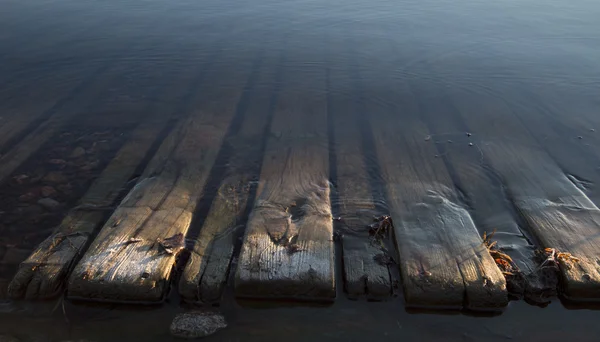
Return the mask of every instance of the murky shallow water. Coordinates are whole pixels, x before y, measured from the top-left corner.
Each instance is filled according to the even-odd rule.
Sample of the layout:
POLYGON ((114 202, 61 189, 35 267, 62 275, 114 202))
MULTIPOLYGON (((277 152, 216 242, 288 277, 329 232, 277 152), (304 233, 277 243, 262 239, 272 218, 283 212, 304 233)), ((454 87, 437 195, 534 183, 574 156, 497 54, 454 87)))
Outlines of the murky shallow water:
MULTIPOLYGON (((373 1, 176 1, 0 1, 0 131, 11 132, 19 120, 35 117, 20 133, 1 141, 0 154, 4 155, 47 121, 58 127, 37 153, 11 174, 10 181, 2 182, 0 207, 0 284, 7 282, 21 261, 49 232, 108 161, 131 130, 146 119, 165 116, 165 125, 209 104, 215 89, 243 89, 247 97, 271 103, 284 83, 327 97, 329 114, 336 118, 356 109, 361 120, 378 120, 374 113, 386 109, 398 110, 398 121, 388 123, 400 131, 410 129, 409 121, 421 120, 430 132, 422 137, 435 143, 440 155, 471 143, 516 142, 521 146, 540 143, 568 175, 572 175, 598 204, 595 181, 600 179, 599 138, 594 129, 600 129, 600 23, 600 4, 593 1, 373 1), (496 127, 494 136, 467 136, 470 122, 461 119, 460 111, 496 127), (56 192, 57 210, 33 203, 41 192, 56 192), (43 186, 29 187, 21 176, 40 177, 43 186), (83 158, 73 155, 78 147, 96 151, 83 158), (52 171, 57 171, 69 181, 47 178, 52 171), (524 129, 532 140, 525 140, 514 128, 524 129), (316 82, 324 75, 327 85, 316 82), (42 166, 44 160, 53 161, 50 166, 42 166)), ((593 341, 598 332, 594 310, 568 311, 557 302, 544 309, 513 303, 503 315, 493 318, 406 313, 399 298, 387 303, 346 302, 341 292, 335 306, 325 308, 241 309, 228 298, 223 304, 232 328, 214 337, 226 340, 306 340, 310 338, 341 340, 404 338, 470 340, 488 339, 557 340, 568 338, 593 341)), ((116 340, 138 338, 166 340, 166 328, 179 306, 173 301, 159 309, 137 310, 113 307, 91 308, 66 304, 67 325, 61 307, 31 308, 21 311, 7 304, 0 330, 22 338, 116 340)), ((384 181, 377 170, 377 158, 367 138, 362 146, 374 195, 384 181)), ((270 106, 253 104, 240 105, 235 120, 250 120, 270 106)), ((526 248, 527 240, 506 233, 505 242, 526 248)), ((486 155, 481 151, 481 163, 472 163, 457 173, 483 168, 486 155)), ((347 128, 344 122, 328 130, 338 135, 353 124, 349 117, 347 128)), ((494 224, 501 226, 505 221, 499 217, 494 224)), ((335 142, 329 144, 335 154, 335 142)))

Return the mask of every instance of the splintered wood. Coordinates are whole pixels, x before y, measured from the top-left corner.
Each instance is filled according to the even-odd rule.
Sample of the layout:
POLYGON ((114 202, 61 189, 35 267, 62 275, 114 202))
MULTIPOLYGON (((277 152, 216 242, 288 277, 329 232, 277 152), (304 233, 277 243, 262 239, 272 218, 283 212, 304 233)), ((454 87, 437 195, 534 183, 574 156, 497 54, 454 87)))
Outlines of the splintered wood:
POLYGON ((567 178, 560 168, 549 159, 548 155, 541 150, 523 146, 516 146, 506 143, 502 145, 494 144, 484 145, 484 151, 489 154, 493 165, 507 186, 511 199, 528 225, 530 230, 540 242, 543 248, 550 248, 563 253, 569 253, 577 259, 558 258, 563 282, 565 296, 574 300, 600 300, 600 210, 586 195, 567 178))
MULTIPOLYGON (((204 101, 182 125, 165 139, 159 150, 144 172, 141 179, 122 202, 102 229, 72 273, 69 279, 68 290, 69 297, 93 300, 136 302, 155 302, 163 300, 178 253, 183 247, 183 239, 190 227, 194 211, 234 113, 236 103, 242 91, 239 87, 231 87, 227 84, 215 84, 213 90, 204 93, 204 101)), ((229 82, 244 82, 235 78, 223 78, 229 82)), ((237 74, 237 77, 245 78, 248 74, 237 74)))
POLYGON ((286 82, 281 91, 270 130, 254 207, 248 222, 235 279, 235 292, 238 297, 263 298, 282 298, 306 300, 333 300, 335 293, 331 210, 330 205, 330 190, 328 180, 328 151, 326 97, 323 90, 325 86, 325 70, 310 70, 297 77, 285 76, 286 82), (301 81, 310 83, 294 84, 301 81))

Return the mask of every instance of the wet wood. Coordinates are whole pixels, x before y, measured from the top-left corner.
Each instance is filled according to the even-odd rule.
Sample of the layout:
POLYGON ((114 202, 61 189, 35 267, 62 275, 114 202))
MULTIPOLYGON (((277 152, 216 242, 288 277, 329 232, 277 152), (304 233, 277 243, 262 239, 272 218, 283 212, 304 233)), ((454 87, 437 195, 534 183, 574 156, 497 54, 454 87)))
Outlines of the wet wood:
MULTIPOLYGON (((484 96, 468 96, 460 92, 435 87, 430 84, 425 85, 416 80, 411 83, 411 89, 427 100, 420 102, 420 109, 432 133, 429 141, 437 147, 436 152, 452 172, 453 181, 462 194, 477 227, 480 235, 493 233, 493 240, 500 251, 510 256, 518 268, 506 274, 508 289, 511 294, 523 297, 531 302, 540 304, 547 303, 550 297, 556 294, 556 282, 537 269, 535 246, 531 244, 521 229, 517 214, 509 201, 507 201, 501 180, 491 170, 488 158, 481 149, 481 137, 469 127, 461 116, 461 110, 467 112, 475 110, 477 115, 482 112, 489 113, 503 107, 497 100, 484 96), (453 92, 453 97, 447 98, 447 92, 453 92)), ((509 113, 505 113, 504 120, 512 120, 516 119, 509 113)), ((497 132, 499 136, 494 137, 486 135, 488 139, 500 138, 502 132, 497 132)))
POLYGON ((189 107, 195 109, 190 117, 166 139, 138 182, 108 220, 83 257, 75 267, 69 279, 68 294, 70 298, 104 301, 145 302, 157 302, 163 299, 171 278, 171 272, 177 256, 184 246, 184 238, 190 226, 194 212, 235 110, 235 105, 242 92, 237 84, 243 83, 247 73, 236 73, 235 76, 218 74, 216 70, 212 75, 217 80, 189 107))
MULTIPOLYGON (((581 170, 582 161, 576 161, 573 165, 563 164, 567 160, 564 153, 552 156, 553 150, 544 145, 548 142, 532 132, 522 123, 529 123, 541 127, 544 132, 552 134, 552 129, 539 116, 528 111, 514 112, 508 104, 489 98, 479 102, 469 101, 465 98, 461 105, 461 114, 473 129, 474 136, 478 136, 477 146, 489 162, 506 189, 506 195, 525 223, 524 227, 539 248, 554 248, 562 252, 571 253, 581 261, 576 263, 562 262, 560 269, 563 280, 564 294, 576 300, 598 299, 599 294, 597 261, 598 249, 594 244, 599 231, 597 215, 598 209, 561 166, 565 166, 569 169, 581 170), (491 104, 487 108, 484 103, 491 104)), ((539 263, 534 272, 540 272, 539 263)), ((555 141, 550 147, 557 146, 555 141)), ((574 150, 569 153, 576 154, 574 150)))
POLYGON ((228 277, 234 250, 246 222, 246 211, 254 185, 259 176, 264 142, 264 135, 269 123, 274 87, 262 88, 261 84, 275 84, 277 70, 271 68, 279 61, 271 60, 265 55, 260 62, 262 68, 256 67, 251 80, 250 88, 238 104, 237 110, 243 117, 240 129, 227 138, 220 153, 227 156, 226 165, 218 171, 221 181, 215 194, 204 193, 203 201, 212 202, 199 234, 194 243, 189 259, 179 280, 179 292, 186 301, 208 304, 214 304, 219 302, 228 277))
POLYGON ((330 202, 327 125, 327 111, 325 90, 325 70, 317 63, 295 61, 303 68, 296 74, 284 74, 282 78, 286 80, 276 105, 274 117, 270 129, 254 206, 247 225, 235 279, 235 292, 237 297, 256 298, 284 298, 300 300, 333 300, 335 293, 332 234, 333 230, 330 202))
POLYGON ((365 151, 366 140, 371 138, 368 125, 364 128, 365 120, 361 120, 361 116, 365 116, 364 107, 359 105, 359 101, 344 96, 345 92, 339 91, 348 85, 339 81, 346 79, 348 73, 341 73, 332 66, 329 77, 330 81, 329 99, 332 122, 330 139, 334 139, 334 144, 336 172, 334 180, 337 192, 334 197, 334 214, 337 233, 341 237, 343 268, 343 282, 345 291, 351 299, 363 296, 373 300, 387 299, 392 293, 392 283, 388 267, 397 267, 393 262, 395 251, 387 252, 378 241, 369 235, 369 226, 374 224, 374 218, 387 214, 381 193, 374 195, 377 189, 373 189, 371 182, 379 180, 372 180, 367 167, 371 167, 378 162, 372 159, 372 151, 365 151))
POLYGON ((112 210, 112 206, 159 135, 169 116, 160 111, 158 117, 151 117, 132 132, 131 139, 124 145, 98 178, 94 182, 76 207, 71 210, 59 226, 55 229, 54 233, 38 246, 28 259, 21 263, 19 270, 11 282, 9 289, 9 293, 12 298, 40 299, 52 297, 61 291, 68 272, 76 259, 82 252, 94 230, 103 222, 107 214, 112 210))
MULTIPOLYGON (((596 205, 600 204, 600 192, 597 187, 600 182, 600 154, 597 148, 600 139, 593 128, 599 121, 592 113, 590 101, 590 96, 570 89, 568 95, 562 92, 559 87, 535 87, 535 92, 528 91, 532 86, 523 86, 525 90, 519 93, 512 90, 505 96, 513 101, 505 101, 522 124, 530 137, 557 163, 570 180, 588 196, 596 205)), ((522 140, 528 140, 525 135, 522 140)))
POLYGON ((530 230, 540 242, 543 248, 553 248, 560 252, 569 253, 578 258, 578 262, 560 259, 560 271, 563 279, 564 295, 572 300, 600 300, 600 250, 598 246, 600 241, 600 211, 584 193, 572 183, 557 165, 550 161, 547 155, 541 150, 508 143, 506 144, 486 144, 484 151, 489 154, 494 167, 501 176, 507 186, 510 198, 528 224, 530 230))
MULTIPOLYGON (((453 182, 442 160, 434 156, 438 153, 428 139, 430 133, 419 118, 421 114, 410 96, 406 95, 393 101, 370 102, 367 110, 371 115, 371 123, 383 178, 386 183, 388 204, 394 222, 396 243, 399 251, 399 264, 402 277, 406 304, 410 307, 445 308, 480 310, 497 310, 507 305, 507 295, 505 279, 486 249, 470 215, 453 189, 453 182), (398 101, 398 106, 389 105, 398 101)), ((398 94, 410 94, 405 84, 393 84, 398 94)))

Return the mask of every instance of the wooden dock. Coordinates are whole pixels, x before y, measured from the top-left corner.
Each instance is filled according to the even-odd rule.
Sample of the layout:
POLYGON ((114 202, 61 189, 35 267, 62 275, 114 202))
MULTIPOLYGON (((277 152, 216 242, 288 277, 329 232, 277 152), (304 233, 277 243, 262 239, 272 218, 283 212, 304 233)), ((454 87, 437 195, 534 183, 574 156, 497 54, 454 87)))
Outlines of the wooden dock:
MULTIPOLYGON (((317 301, 332 302, 341 294, 353 299, 392 300, 398 293, 409 308, 502 311, 510 299, 523 298, 542 304, 552 294, 583 302, 600 301, 600 211, 596 186, 598 154, 592 143, 578 145, 574 140, 563 146, 558 141, 558 122, 547 123, 543 114, 521 113, 499 99, 431 85, 360 68, 360 58, 348 69, 299 59, 293 54, 265 49, 239 69, 212 68, 210 62, 169 76, 156 75, 158 104, 110 103, 108 91, 96 91, 118 86, 122 80, 100 74, 72 95, 92 112, 102 103, 99 113, 129 113, 128 121, 120 127, 75 115, 81 109, 66 99, 60 106, 49 100, 31 107, 29 118, 9 113, 0 124, 0 187, 5 192, 3 204, 14 212, 14 221, 2 224, 2 233, 14 231, 27 218, 22 245, 15 241, 0 251, 0 267, 13 273, 9 284, 0 281, 0 295, 16 300, 50 299, 66 292, 68 299, 124 303, 159 303, 174 296, 195 304, 218 305, 228 286, 239 299, 317 301), (77 132, 81 147, 67 148, 59 144, 77 132), (538 124, 545 135, 533 133, 531 126, 538 124), (378 80, 382 89, 363 87, 378 80), (40 162, 51 165, 39 175, 40 162), (69 181, 68 176, 84 177, 82 182, 69 181)), ((573 133, 596 118, 586 116, 580 121, 565 124, 573 133)), ((393 60, 382 60, 383 71, 392 68, 393 60)), ((222 65, 235 64, 236 56, 229 56, 222 65)))

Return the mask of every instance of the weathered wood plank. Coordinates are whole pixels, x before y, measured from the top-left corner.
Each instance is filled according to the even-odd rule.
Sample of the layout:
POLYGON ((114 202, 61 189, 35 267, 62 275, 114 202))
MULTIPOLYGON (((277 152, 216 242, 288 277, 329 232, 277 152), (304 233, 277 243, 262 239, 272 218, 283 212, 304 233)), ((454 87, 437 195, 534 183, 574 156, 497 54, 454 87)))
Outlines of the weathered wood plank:
POLYGON ((273 110, 271 104, 273 100, 278 69, 270 67, 281 63, 276 60, 270 61, 268 56, 264 56, 260 62, 263 67, 257 67, 250 78, 247 92, 243 95, 238 104, 237 111, 241 121, 239 128, 231 131, 219 153, 227 159, 222 161, 223 167, 214 170, 222 180, 215 194, 206 192, 202 201, 213 201, 204 220, 199 234, 196 239, 188 261, 179 281, 179 292, 186 301, 210 304, 219 302, 223 290, 226 283, 237 237, 236 230, 244 227, 246 219, 245 215, 255 181, 259 177, 265 134, 273 110), (264 88, 259 85, 270 85, 264 88))
MULTIPOLYGON (((535 248, 523 233, 514 208, 506 198, 501 180, 492 171, 487 157, 479 147, 481 139, 478 134, 473 132, 461 116, 461 110, 468 111, 476 110, 476 116, 505 108, 497 99, 492 99, 486 96, 470 96, 458 90, 449 90, 429 84, 423 84, 418 80, 413 80, 410 88, 423 99, 420 103, 421 112, 431 131, 430 143, 436 145, 438 157, 442 159, 451 171, 455 186, 459 188, 467 203, 480 235, 494 233, 493 238, 499 250, 511 257, 518 269, 513 271, 513 275, 506 274, 508 289, 511 294, 525 297, 528 301, 542 304, 547 302, 556 292, 556 282, 537 269, 535 248), (448 97, 449 92, 452 96, 448 97)), ((493 136, 486 135, 486 139, 499 139, 508 132, 496 131, 493 136)), ((516 120, 510 113, 505 113, 504 120, 516 120)))
POLYGON ((501 145, 497 144, 488 144, 484 146, 484 152, 488 153, 494 167, 501 176, 507 186, 511 198, 520 213, 527 222, 531 231, 544 248, 553 248, 560 252, 569 253, 578 258, 578 262, 557 258, 560 262, 560 271, 563 279, 564 295, 572 300, 600 300, 600 247, 600 211, 585 194, 570 181, 558 166, 549 160, 548 156, 539 149, 506 143, 501 145))
POLYGON ((561 262, 560 267, 565 295, 578 300, 596 300, 600 294, 598 284, 598 249, 595 245, 599 230, 597 215, 598 209, 583 191, 569 177, 568 170, 581 170, 582 160, 571 166, 564 159, 567 152, 577 156, 578 150, 574 149, 569 152, 565 150, 559 155, 550 156, 558 142, 550 143, 550 151, 542 135, 556 133, 539 114, 522 106, 508 107, 508 103, 500 105, 498 100, 488 97, 479 102, 464 97, 460 105, 462 115, 481 141, 478 146, 506 187, 507 195, 525 222, 525 227, 541 248, 554 248, 562 252, 571 253, 581 261, 576 263, 561 262), (484 103, 493 103, 495 107, 485 107, 484 103), (512 116, 518 114, 523 117, 512 116))
POLYGON ((600 120, 595 117, 594 108, 590 95, 557 85, 547 87, 528 84, 522 84, 519 88, 525 89, 517 93, 512 87, 502 92, 505 104, 516 115, 530 137, 524 136, 520 140, 534 139, 535 144, 542 147, 545 151, 560 167, 563 171, 597 206, 600 202, 600 192, 597 187, 600 182, 600 154, 597 148, 600 138, 593 128, 600 120))
POLYGON ((334 216, 339 219, 335 223, 341 236, 344 288, 350 298, 365 296, 369 299, 378 300, 388 298, 392 293, 392 284, 388 266, 383 261, 389 256, 376 241, 370 236, 368 227, 374 223, 373 218, 387 214, 382 193, 375 195, 377 189, 372 188, 372 181, 379 182, 369 173, 367 165, 371 168, 378 163, 373 157, 374 151, 364 148, 370 144, 364 141, 372 138, 368 125, 364 127, 366 113, 362 101, 347 97, 344 88, 349 86, 354 89, 349 83, 354 83, 348 73, 331 66, 329 74, 330 85, 329 94, 329 106, 331 121, 331 132, 330 139, 334 139, 334 144, 336 172, 334 180, 337 190, 333 207, 335 211, 334 216))
POLYGON ((375 74, 381 88, 396 90, 392 95, 383 92, 367 93, 365 97, 380 100, 368 102, 372 128, 383 178, 386 183, 388 205, 394 222, 395 239, 399 252, 399 261, 406 303, 410 307, 453 308, 465 308, 475 310, 496 310, 505 306, 508 302, 505 279, 487 250, 468 212, 463 208, 458 195, 454 190, 453 182, 442 160, 436 157, 435 146, 425 139, 430 133, 421 120, 419 111, 405 83, 389 80, 385 75, 375 74), (385 98, 394 95, 393 99, 385 98))
POLYGON ((56 228, 54 233, 38 246, 31 256, 20 265, 19 270, 12 280, 8 291, 11 298, 41 299, 51 297, 57 294, 62 288, 63 283, 68 272, 95 230, 105 218, 107 212, 113 204, 148 152, 167 122, 169 117, 158 107, 150 118, 135 129, 132 133, 131 139, 124 145, 98 178, 94 182, 81 200, 78 206, 71 210, 60 225, 56 228))
MULTIPOLYGON (((72 106, 74 105, 70 105, 66 108, 61 108, 61 111, 54 114, 50 119, 45 121, 35 129, 24 137, 16 146, 12 146, 6 153, 0 156, 0 181, 4 180, 13 172, 28 158, 53 136, 54 136, 63 125, 77 113, 77 109, 72 106)), ((95 99, 100 98, 107 93, 103 89, 109 88, 111 83, 116 81, 114 76, 102 75, 95 81, 93 86, 88 88, 78 94, 77 99, 83 103, 89 104, 84 108, 88 111, 92 104, 95 104, 95 99)), ((116 69, 111 72, 118 72, 116 69)))
POLYGON ((330 190, 328 180, 328 148, 325 85, 325 71, 318 63, 287 61, 286 71, 300 69, 295 74, 283 72, 285 81, 276 105, 274 117, 270 129, 254 207, 248 222, 235 279, 235 292, 237 297, 262 298, 287 298, 305 300, 333 300, 335 293, 332 235, 333 231, 330 203, 330 190))
POLYGON ((189 229, 197 202, 202 192, 235 110, 235 105, 243 90, 239 86, 249 74, 235 70, 222 71, 218 69, 210 74, 215 81, 190 108, 195 108, 189 119, 164 142, 154 159, 145 170, 141 180, 121 203, 115 212, 104 226, 70 276, 68 287, 69 298, 93 300, 139 302, 156 302, 162 300, 168 288, 172 269, 179 251, 183 248, 183 238, 189 229))

